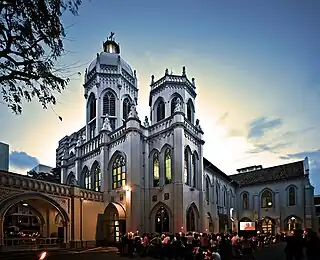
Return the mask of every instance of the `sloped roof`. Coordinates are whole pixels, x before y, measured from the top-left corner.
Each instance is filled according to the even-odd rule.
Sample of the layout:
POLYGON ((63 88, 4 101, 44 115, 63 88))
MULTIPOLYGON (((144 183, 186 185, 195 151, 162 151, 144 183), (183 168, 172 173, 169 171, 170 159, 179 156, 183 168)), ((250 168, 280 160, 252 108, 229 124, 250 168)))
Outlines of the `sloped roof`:
POLYGON ((273 182, 280 181, 288 179, 303 177, 304 175, 304 161, 299 161, 295 162, 282 165, 275 166, 258 170, 230 175, 228 176, 242 186, 245 185, 250 185, 269 182, 273 182))
POLYGON ((223 178, 231 183, 231 182, 236 185, 235 180, 221 170, 210 162, 208 159, 204 158, 203 159, 204 167, 208 169, 210 169, 214 172, 218 174, 223 178))

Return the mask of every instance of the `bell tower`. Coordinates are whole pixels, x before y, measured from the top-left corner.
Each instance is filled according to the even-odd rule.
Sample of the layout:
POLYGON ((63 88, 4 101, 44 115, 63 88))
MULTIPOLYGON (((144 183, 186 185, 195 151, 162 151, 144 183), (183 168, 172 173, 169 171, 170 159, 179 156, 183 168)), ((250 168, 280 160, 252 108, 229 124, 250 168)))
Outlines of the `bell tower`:
POLYGON ((93 138, 98 135, 102 127, 105 118, 107 115, 111 123, 112 131, 122 126, 127 119, 130 109, 131 104, 133 103, 137 104, 138 95, 138 91, 136 71, 132 69, 130 65, 120 56, 120 46, 115 40, 113 31, 108 38, 103 44, 103 51, 97 54, 96 60, 92 61, 85 73, 85 81, 84 85, 85 93, 85 98, 87 99, 86 116, 86 130, 87 140, 93 138))

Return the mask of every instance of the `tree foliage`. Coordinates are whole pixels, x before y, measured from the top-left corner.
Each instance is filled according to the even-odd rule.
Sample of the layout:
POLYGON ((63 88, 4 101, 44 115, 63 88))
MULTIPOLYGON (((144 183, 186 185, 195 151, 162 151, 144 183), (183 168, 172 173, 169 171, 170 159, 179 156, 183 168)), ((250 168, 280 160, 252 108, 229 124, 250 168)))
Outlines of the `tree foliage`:
POLYGON ((32 170, 27 173, 28 175, 29 176, 35 179, 46 181, 49 182, 58 183, 62 182, 60 180, 61 173, 58 169, 54 168, 50 173, 42 172, 37 172, 33 170, 32 170))
POLYGON ((65 52, 63 41, 66 35, 64 27, 61 20, 61 17, 64 11, 70 11, 73 15, 77 15, 79 6, 81 5, 82 0, 0 0, 0 85, 4 101, 14 113, 19 114, 22 112, 22 104, 23 100, 30 101, 36 97, 44 109, 50 104, 56 104, 55 94, 62 91, 66 86, 69 80, 55 66, 57 59, 62 56, 65 52))

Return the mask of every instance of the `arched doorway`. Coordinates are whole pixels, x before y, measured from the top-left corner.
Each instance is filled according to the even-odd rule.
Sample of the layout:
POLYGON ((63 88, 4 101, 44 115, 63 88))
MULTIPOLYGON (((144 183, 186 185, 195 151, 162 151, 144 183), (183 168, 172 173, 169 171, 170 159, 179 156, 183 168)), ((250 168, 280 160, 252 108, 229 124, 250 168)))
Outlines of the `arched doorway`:
POLYGON ((155 231, 158 233, 162 233, 169 232, 170 228, 170 218, 168 212, 164 206, 161 206, 157 211, 155 215, 155 231))
POLYGON ((289 232, 292 231, 302 229, 302 221, 299 217, 292 215, 288 217, 287 217, 284 222, 284 227, 285 231, 289 232))
POLYGON ((187 231, 197 231, 198 227, 198 225, 199 213, 197 208, 195 204, 193 202, 188 209, 186 213, 186 223, 187 231))
POLYGON ((31 192, 29 193, 23 193, 12 196, 0 202, 0 243, 10 247, 11 246, 28 245, 33 246, 36 244, 40 244, 44 246, 49 244, 51 245, 63 243, 67 243, 69 240, 69 234, 68 229, 69 217, 65 210, 53 199, 43 194, 31 192), (60 220, 58 224, 56 224, 56 217, 59 216, 60 220))
POLYGON ((246 217, 243 217, 242 220, 241 218, 239 222, 252 222, 252 220, 246 217))
POLYGON ((125 212, 123 208, 120 204, 116 203, 109 203, 104 212, 104 218, 103 216, 104 224, 104 229, 105 239, 108 244, 118 243, 120 240, 120 236, 126 233, 126 219, 125 212))
POLYGON ((261 223, 261 228, 263 232, 263 233, 268 234, 268 233, 273 234, 274 234, 275 230, 275 227, 274 220, 268 217, 267 217, 263 219, 261 223))
POLYGON ((208 230, 205 230, 211 233, 215 232, 214 231, 214 225, 211 214, 208 212, 207 211, 208 225, 208 230))

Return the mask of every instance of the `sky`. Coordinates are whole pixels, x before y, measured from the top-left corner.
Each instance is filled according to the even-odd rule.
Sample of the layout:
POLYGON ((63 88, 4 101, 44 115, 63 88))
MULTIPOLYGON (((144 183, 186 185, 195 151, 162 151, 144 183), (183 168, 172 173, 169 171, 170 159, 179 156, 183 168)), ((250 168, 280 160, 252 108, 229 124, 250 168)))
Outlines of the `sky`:
POLYGON ((185 65, 189 79, 195 76, 197 89, 196 114, 204 131, 204 156, 227 174, 234 174, 238 168, 254 165, 271 166, 309 158, 311 182, 320 194, 320 139, 318 135, 320 128, 320 29, 320 1, 272 0, 267 1, 257 0, 222 1, 206 0, 193 1, 189 0, 159 1, 142 0, 130 1, 84 0, 77 17, 65 13, 62 19, 67 31, 67 36, 64 43, 68 54, 59 61, 60 66, 68 65, 71 81, 64 93, 57 96, 58 102, 56 106, 44 111, 37 102, 24 104, 22 115, 17 116, 11 113, 5 105, 0 104, 0 118, 3 123, 0 129, 0 141, 10 144, 10 171, 24 174, 38 163, 55 166, 55 151, 61 138, 78 130, 85 125, 85 104, 83 84, 83 71, 102 49, 102 42, 107 39, 111 31, 115 32, 116 40, 120 43, 121 55, 137 72, 139 83, 139 100, 138 110, 140 119, 149 114, 148 98, 150 87, 150 78, 153 73, 156 79, 162 77, 166 68, 180 75, 185 65), (57 114, 63 118, 62 122, 58 119, 57 114))

